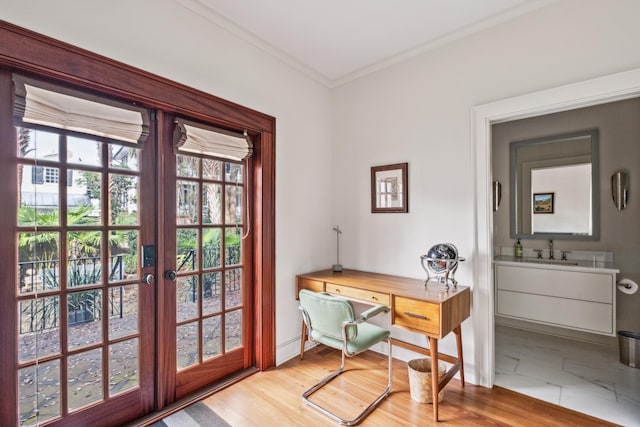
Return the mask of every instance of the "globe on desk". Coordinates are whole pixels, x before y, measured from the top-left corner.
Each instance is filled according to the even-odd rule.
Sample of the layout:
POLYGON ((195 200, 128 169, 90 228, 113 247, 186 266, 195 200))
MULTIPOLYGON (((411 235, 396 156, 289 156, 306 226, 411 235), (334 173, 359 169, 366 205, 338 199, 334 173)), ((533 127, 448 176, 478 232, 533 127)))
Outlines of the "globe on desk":
POLYGON ((423 268, 427 274, 427 278, 425 281, 425 287, 430 280, 434 279, 445 285, 446 290, 448 290, 450 281, 456 288, 457 282, 454 277, 459 262, 466 260, 459 256, 456 246, 450 243, 440 243, 430 247, 426 254, 421 256, 421 263, 423 268))

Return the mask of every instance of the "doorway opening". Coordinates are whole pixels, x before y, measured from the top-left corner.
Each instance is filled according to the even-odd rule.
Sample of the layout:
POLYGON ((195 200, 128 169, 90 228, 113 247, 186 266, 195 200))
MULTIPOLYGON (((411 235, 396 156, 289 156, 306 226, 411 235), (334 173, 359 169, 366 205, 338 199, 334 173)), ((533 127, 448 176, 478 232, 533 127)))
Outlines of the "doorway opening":
POLYGON ((495 307, 493 281, 494 234, 492 216, 492 170, 491 125, 499 123, 632 98, 640 96, 640 69, 634 70, 544 91, 479 106, 473 109, 472 120, 477 174, 476 197, 478 221, 477 234, 478 251, 475 255, 479 261, 474 272, 474 277, 477 290, 474 299, 475 308, 474 312, 475 328, 474 332, 477 342, 483 341, 487 343, 483 351, 478 353, 478 364, 479 370, 476 374, 478 383, 491 388, 495 383, 496 349, 496 328, 494 318, 495 307))

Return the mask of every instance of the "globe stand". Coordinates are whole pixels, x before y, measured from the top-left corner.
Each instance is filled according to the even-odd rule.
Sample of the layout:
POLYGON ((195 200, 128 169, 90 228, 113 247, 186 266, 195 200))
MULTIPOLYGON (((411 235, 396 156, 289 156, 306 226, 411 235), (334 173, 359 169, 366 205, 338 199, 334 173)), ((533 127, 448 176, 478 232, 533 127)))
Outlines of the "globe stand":
POLYGON ((465 260, 465 258, 457 257, 459 258, 452 259, 432 258, 425 255, 420 257, 422 266, 427 274, 427 278, 424 282, 425 287, 430 280, 434 280, 445 285, 445 290, 449 291, 449 284, 450 282, 453 286, 455 290, 458 283, 454 276, 459 262, 465 260), (424 261, 436 262, 443 267, 441 272, 437 273, 433 272, 435 276, 431 277, 431 269, 425 266, 424 261))

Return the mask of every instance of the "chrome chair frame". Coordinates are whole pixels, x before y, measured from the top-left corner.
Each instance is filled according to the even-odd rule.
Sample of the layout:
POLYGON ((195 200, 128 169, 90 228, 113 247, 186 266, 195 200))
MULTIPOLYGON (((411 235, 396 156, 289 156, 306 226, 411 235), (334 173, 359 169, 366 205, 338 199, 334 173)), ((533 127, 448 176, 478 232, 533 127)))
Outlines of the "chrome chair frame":
MULTIPOLYGON (((342 425, 357 425, 371 412, 372 412, 381 401, 388 396, 392 387, 392 342, 390 336, 382 341, 387 341, 388 347, 388 384, 381 394, 353 419, 349 420, 341 417, 321 406, 309 400, 310 396, 338 376, 345 372, 345 357, 352 357, 367 350, 367 349, 354 353, 349 353, 348 349, 347 330, 348 326, 355 326, 366 321, 370 317, 380 313, 389 311, 388 307, 379 306, 365 312, 359 320, 342 322, 342 339, 343 345, 341 351, 341 365, 339 369, 333 372, 303 393, 302 398, 303 402, 319 411, 342 425), (365 313, 371 313, 368 317, 365 313)), ((302 313, 306 327, 310 329, 311 322, 308 313, 301 305, 299 308, 302 313)), ((313 341, 310 333, 308 338, 313 341)))

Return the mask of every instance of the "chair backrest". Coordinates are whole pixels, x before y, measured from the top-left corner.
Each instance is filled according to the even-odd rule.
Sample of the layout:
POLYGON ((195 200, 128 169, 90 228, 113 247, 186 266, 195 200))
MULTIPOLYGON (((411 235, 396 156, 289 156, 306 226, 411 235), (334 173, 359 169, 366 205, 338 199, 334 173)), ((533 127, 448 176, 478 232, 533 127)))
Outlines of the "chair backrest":
MULTIPOLYGON (((311 336, 326 336, 338 340, 343 340, 342 331, 342 324, 346 321, 354 321, 356 317, 354 308, 350 301, 324 292, 318 293, 303 289, 299 292, 300 305, 308 318, 305 319, 311 336)), ((357 334, 357 328, 355 325, 347 328, 347 340, 354 340, 357 334)))

